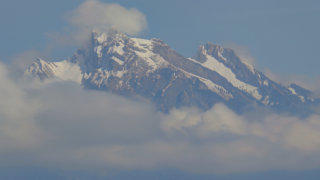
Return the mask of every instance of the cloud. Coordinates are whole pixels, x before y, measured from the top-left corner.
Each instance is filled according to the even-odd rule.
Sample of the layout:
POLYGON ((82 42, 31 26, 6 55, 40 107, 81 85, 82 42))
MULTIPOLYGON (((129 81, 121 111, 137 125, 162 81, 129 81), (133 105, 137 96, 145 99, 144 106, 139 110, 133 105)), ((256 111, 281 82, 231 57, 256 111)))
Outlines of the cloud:
POLYGON ((108 30, 111 28, 115 28, 123 32, 130 34, 138 34, 147 27, 147 23, 145 15, 136 9, 132 8, 128 9, 117 4, 102 3, 102 2, 95 0, 88 0, 81 4, 78 8, 71 12, 67 18, 71 25, 76 27, 83 28, 96 29, 104 31, 108 30))
POLYGON ((300 170, 320 167, 320 117, 316 114, 305 119, 275 114, 270 114, 255 116, 244 114, 240 116, 222 104, 218 104, 206 112, 193 108, 174 109, 168 114, 157 112, 148 102, 136 101, 103 92, 86 90, 79 85, 71 82, 55 82, 43 84, 34 84, 30 82, 21 85, 8 77, 10 73, 4 65, 0 63, 0 83, 6 85, 0 87, 0 156, 1 160, 0 167, 26 166, 70 169, 101 170, 108 170, 112 169, 127 170, 137 169, 144 170, 169 168, 180 169, 184 171, 202 173, 217 173, 252 172, 274 170, 300 170))
POLYGON ((131 35, 137 35, 143 31, 147 28, 147 21, 146 17, 143 13, 138 10, 134 8, 129 8, 129 9, 118 4, 108 3, 101 2, 97 0, 87 0, 81 4, 75 9, 65 14, 65 18, 69 25, 61 32, 46 33, 50 38, 61 44, 82 45, 81 43, 85 42, 89 36, 90 32, 94 30, 106 32, 111 29, 115 29, 121 32, 131 35))
POLYGON ((163 129, 174 137, 181 135, 185 137, 191 138, 198 142, 198 145, 190 144, 184 149, 195 150, 191 154, 205 154, 197 160, 192 160, 196 167, 203 167, 201 169, 186 167, 190 170, 197 170, 209 172, 224 173, 247 171, 255 171, 278 170, 283 169, 290 170, 297 169, 302 170, 301 164, 305 168, 317 168, 319 159, 315 156, 320 153, 320 115, 315 115, 303 120, 293 117, 273 114, 256 118, 250 118, 245 115, 238 115, 233 112, 222 104, 217 104, 211 109, 205 112, 196 111, 192 109, 175 110, 168 115, 163 122, 163 129))
POLYGON ((0 63, 0 84, 2 84, 0 88, 0 141, 2 148, 0 148, 0 153, 5 149, 9 149, 12 147, 23 147, 27 146, 32 145, 39 140, 38 136, 40 133, 37 128, 35 122, 34 115, 38 107, 33 100, 28 99, 25 92, 15 83, 8 77, 9 73, 6 66, 0 63))

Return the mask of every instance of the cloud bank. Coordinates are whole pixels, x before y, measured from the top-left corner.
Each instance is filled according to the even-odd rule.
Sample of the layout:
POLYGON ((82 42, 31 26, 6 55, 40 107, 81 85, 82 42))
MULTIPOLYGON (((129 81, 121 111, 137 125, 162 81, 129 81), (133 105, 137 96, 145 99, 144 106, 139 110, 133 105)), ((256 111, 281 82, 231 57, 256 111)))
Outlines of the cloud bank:
POLYGON ((0 63, 0 84, 7 84, 0 87, 1 100, 0 105, 0 167, 26 166, 70 169, 105 170, 115 169, 124 170, 144 170, 168 168, 176 168, 186 172, 209 173, 219 173, 252 172, 272 170, 297 170, 317 168, 320 164, 320 117, 315 115, 303 120, 297 118, 273 114, 263 115, 259 117, 250 115, 238 115, 222 104, 218 104, 211 109, 205 112, 192 108, 185 108, 173 110, 168 114, 159 113, 147 102, 138 102, 103 92, 84 90, 77 84, 70 82, 53 82, 41 84, 26 82, 22 84, 16 82, 9 78, 9 72, 4 65, 0 63))

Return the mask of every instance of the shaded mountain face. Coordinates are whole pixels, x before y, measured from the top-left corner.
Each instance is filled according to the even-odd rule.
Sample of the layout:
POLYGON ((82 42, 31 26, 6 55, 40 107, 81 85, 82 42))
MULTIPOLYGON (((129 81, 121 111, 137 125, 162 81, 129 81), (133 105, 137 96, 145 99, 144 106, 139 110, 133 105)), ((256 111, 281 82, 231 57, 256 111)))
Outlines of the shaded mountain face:
POLYGON ((189 107, 194 106, 206 111, 217 103, 224 103, 234 110, 240 113, 258 107, 262 107, 278 112, 305 114, 312 112, 312 108, 318 100, 313 99, 313 93, 295 84, 286 87, 273 81, 240 58, 233 50, 209 43, 200 46, 195 58, 185 58, 159 39, 153 39, 149 40, 129 37, 116 31, 105 33, 93 32, 91 40, 87 46, 78 50, 72 57, 67 60, 55 62, 49 62, 38 59, 25 71, 26 76, 36 77, 42 80, 53 78, 81 83, 86 88, 112 92, 121 95, 131 97, 141 96, 153 102, 161 111, 168 112, 171 108, 189 107))

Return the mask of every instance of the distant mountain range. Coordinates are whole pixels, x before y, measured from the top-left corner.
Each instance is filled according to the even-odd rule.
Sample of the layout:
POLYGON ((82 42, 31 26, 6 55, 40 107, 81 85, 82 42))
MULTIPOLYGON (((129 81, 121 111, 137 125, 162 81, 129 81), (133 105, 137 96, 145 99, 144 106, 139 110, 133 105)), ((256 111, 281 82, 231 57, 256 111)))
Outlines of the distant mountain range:
POLYGON ((25 70, 25 75, 44 81, 51 78, 67 81, 73 81, 82 84, 84 88, 106 91, 129 97, 143 97, 154 103, 160 111, 167 112, 172 108, 189 107, 194 106, 206 111, 217 103, 224 103, 232 109, 240 113, 260 107, 268 109, 272 111, 303 115, 312 113, 315 106, 319 104, 319 99, 315 97, 312 92, 295 84, 284 86, 272 80, 242 59, 231 49, 208 43, 200 46, 196 55, 192 58, 187 58, 181 55, 159 39, 145 39, 133 38, 114 30, 107 33, 93 32, 90 43, 80 49, 71 57, 66 60, 53 62, 46 61, 39 58, 25 70))

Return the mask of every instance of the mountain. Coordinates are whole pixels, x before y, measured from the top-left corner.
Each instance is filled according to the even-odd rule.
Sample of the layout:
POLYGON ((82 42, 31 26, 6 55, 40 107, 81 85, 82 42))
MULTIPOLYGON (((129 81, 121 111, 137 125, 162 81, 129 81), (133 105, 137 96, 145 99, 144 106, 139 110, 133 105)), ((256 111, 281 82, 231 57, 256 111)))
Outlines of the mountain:
POLYGON ((175 51, 162 41, 158 39, 149 40, 130 37, 114 30, 107 33, 93 32, 90 41, 85 47, 81 48, 70 58, 66 60, 53 62, 38 59, 26 69, 25 75, 39 78, 41 81, 54 78, 65 81, 73 81, 82 84, 85 88, 106 91, 129 97, 140 96, 153 102, 161 110, 167 113, 170 109, 188 106, 194 106, 206 111, 217 103, 224 103, 234 110, 239 113, 261 107, 278 112, 305 114, 312 112, 312 107, 319 101, 313 97, 313 93, 295 84, 291 84, 287 87, 275 82, 259 71, 252 65, 243 60, 231 49, 208 43, 200 46, 194 58, 186 58, 175 51))

